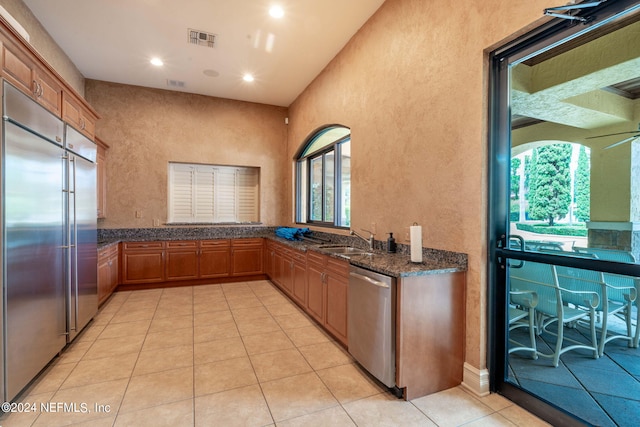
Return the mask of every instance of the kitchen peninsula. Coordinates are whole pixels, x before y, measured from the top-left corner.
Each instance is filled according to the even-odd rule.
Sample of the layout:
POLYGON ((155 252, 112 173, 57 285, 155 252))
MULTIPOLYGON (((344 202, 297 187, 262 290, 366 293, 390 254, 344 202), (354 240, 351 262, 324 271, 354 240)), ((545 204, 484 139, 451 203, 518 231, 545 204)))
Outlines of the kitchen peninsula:
MULTIPOLYGON (((347 312, 349 266, 353 265, 396 278, 396 384, 404 391, 404 399, 411 399, 453 387, 462 382, 464 355, 465 289, 466 255, 424 248, 424 262, 411 263, 407 246, 400 244, 398 253, 390 254, 382 251, 382 242, 376 241, 373 254, 347 256, 331 253, 327 248, 331 246, 358 246, 362 243, 351 237, 319 232, 313 232, 313 240, 291 241, 275 236, 275 227, 253 226, 226 226, 222 227, 165 227, 141 229, 99 229, 99 267, 99 277, 113 277, 113 259, 119 266, 118 290, 145 289, 155 287, 270 279, 287 297, 293 301, 342 345, 348 349, 347 312)), ((100 286, 100 300, 105 302, 115 287, 111 285, 100 286)))

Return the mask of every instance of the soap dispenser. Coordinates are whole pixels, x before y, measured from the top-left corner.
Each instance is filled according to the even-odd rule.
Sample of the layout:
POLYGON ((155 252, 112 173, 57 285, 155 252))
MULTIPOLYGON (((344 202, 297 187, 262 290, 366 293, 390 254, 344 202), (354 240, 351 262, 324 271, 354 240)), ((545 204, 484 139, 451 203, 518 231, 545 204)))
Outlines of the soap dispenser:
POLYGON ((390 253, 395 253, 397 248, 395 238, 393 237, 393 233, 388 233, 389 235, 389 237, 387 241, 387 252, 390 253))

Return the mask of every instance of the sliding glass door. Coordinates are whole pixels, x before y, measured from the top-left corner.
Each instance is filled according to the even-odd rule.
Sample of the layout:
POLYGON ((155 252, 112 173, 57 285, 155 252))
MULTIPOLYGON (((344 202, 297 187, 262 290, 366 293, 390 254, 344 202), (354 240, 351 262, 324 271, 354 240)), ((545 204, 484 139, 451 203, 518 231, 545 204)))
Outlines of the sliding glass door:
POLYGON ((571 11, 568 19, 560 18, 492 53, 489 241, 490 321, 490 366, 493 390, 505 395, 555 425, 635 425, 640 417, 640 359, 638 319, 640 274, 640 3, 620 1, 571 11))

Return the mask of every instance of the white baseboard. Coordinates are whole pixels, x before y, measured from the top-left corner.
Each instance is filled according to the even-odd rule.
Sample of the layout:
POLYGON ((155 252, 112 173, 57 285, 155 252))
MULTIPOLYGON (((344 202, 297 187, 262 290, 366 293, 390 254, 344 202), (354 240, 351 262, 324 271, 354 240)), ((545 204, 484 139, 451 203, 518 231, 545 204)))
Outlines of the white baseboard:
POLYGON ((465 362, 464 364, 463 379, 462 386, 478 396, 485 396, 490 394, 489 381, 489 373, 487 369, 480 370, 465 362))

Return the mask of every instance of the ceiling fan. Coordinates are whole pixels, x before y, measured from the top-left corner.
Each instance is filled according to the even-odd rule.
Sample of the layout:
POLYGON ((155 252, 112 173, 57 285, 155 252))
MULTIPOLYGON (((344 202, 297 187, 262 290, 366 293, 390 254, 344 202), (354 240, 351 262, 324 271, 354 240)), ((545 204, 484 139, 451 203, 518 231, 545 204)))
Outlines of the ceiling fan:
POLYGON ((605 147, 602 149, 609 149, 623 144, 632 141, 637 138, 640 138, 640 122, 637 130, 633 131, 621 132, 594 136, 585 138, 586 139, 592 139, 605 137, 619 135, 633 134, 633 135, 622 140, 605 147))

